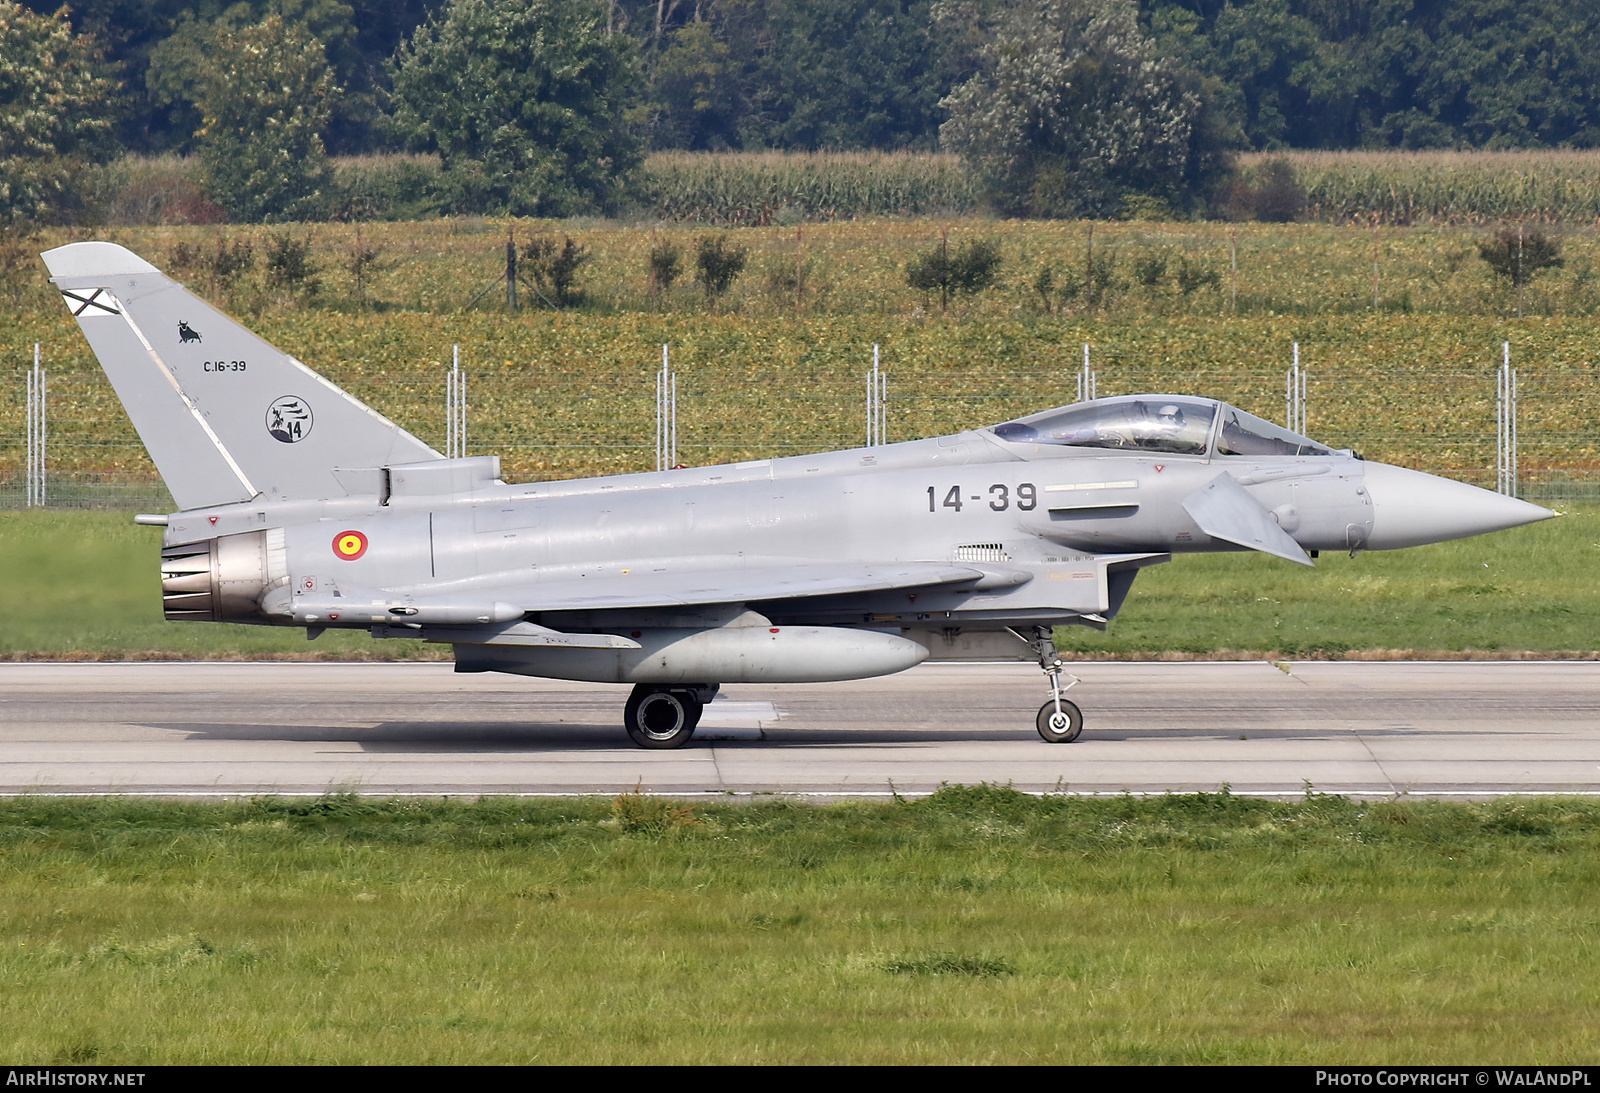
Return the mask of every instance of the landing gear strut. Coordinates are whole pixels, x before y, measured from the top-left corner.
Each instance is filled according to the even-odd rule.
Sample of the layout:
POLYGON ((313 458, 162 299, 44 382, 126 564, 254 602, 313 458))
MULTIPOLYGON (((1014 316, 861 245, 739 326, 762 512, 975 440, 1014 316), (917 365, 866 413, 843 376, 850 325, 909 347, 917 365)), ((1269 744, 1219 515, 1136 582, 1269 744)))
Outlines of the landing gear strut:
POLYGON ((718 689, 716 684, 708 685, 669 687, 640 684, 635 686, 625 706, 624 719, 626 731, 638 746, 649 749, 666 749, 677 748, 688 742, 700 720, 705 704, 712 700, 718 689))
POLYGON ((1036 728, 1041 738, 1050 743, 1071 743, 1080 736, 1083 725, 1082 713, 1074 703, 1062 697, 1064 692, 1081 681, 1076 676, 1070 676, 1071 682, 1062 688, 1063 666, 1056 653, 1052 631, 1049 627, 1035 626, 1029 641, 1039 659, 1041 668, 1050 682, 1052 697, 1040 709, 1036 717, 1036 728))

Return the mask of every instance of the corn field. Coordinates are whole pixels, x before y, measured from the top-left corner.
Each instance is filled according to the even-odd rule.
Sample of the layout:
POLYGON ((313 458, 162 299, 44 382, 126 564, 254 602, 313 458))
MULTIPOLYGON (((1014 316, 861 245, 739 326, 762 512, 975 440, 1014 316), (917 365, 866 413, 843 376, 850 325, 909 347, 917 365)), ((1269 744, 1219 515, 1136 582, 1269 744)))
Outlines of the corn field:
POLYGON ((642 205, 649 215, 667 221, 750 227, 782 223, 880 216, 969 215, 982 208, 981 187, 956 156, 912 153, 772 153, 732 154, 659 153, 650 157, 641 176, 642 205))
POLYGON ((1271 153, 1244 157, 1247 166, 1272 158, 1285 158, 1292 164, 1307 197, 1306 214, 1309 219, 1339 223, 1377 219, 1386 224, 1484 224, 1496 221, 1523 221, 1554 224, 1600 223, 1600 152, 1543 150, 1539 151, 1389 152, 1344 151, 1271 153))
MULTIPOLYGON (((634 206, 623 218, 730 227, 753 227, 876 217, 974 217, 986 211, 983 186, 955 156, 929 153, 708 153, 664 152, 651 155, 635 179, 634 206)), ((1288 159, 1307 194, 1305 219, 1331 223, 1482 225, 1502 220, 1571 225, 1600 223, 1600 151, 1543 150, 1503 152, 1300 151, 1247 154, 1239 162, 1246 173, 1268 159, 1288 159)), ((203 193, 195 162, 165 156, 146 159, 134 157, 84 172, 79 185, 84 206, 104 223, 126 226, 215 223, 223 214, 203 193)), ((339 187, 347 194, 334 219, 389 219, 415 216, 428 205, 427 183, 439 174, 437 156, 372 155, 337 159, 339 187)))

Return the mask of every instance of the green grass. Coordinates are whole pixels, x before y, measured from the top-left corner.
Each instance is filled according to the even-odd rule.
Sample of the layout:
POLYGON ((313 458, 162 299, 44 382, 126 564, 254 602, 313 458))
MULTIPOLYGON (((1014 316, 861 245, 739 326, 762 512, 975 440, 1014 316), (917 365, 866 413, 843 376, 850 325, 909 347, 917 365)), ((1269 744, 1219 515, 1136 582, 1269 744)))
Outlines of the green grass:
POLYGON ((1313 571, 1261 554, 1179 555, 1170 564, 1142 570, 1123 611, 1105 633, 1077 627, 1057 629, 1059 646, 1076 654, 1133 656, 1171 651, 1201 655, 1248 652, 1306 658, 1382 653, 1389 656, 1516 655, 1529 652, 1592 655, 1596 647, 1594 620, 1600 616, 1600 510, 1576 506, 1559 519, 1491 535, 1405 550, 1349 554, 1325 551, 1313 571))
POLYGON ((666 1062, 1577 1063, 1592 1058, 1600 1015, 1600 804, 1557 799, 1483 804, 1355 804, 1327 796, 1284 805, 1217 795, 1118 800, 1039 799, 981 786, 906 804, 700 806, 690 825, 627 828, 602 801, 377 802, 347 797, 216 805, 21 798, 0 804, 0 1055, 17 1064, 666 1062))
MULTIPOLYGON (((1216 655, 1343 656, 1380 651, 1392 656, 1590 654, 1596 649, 1593 622, 1600 614, 1600 510, 1578 507, 1560 519, 1493 535, 1404 551, 1360 554, 1325 553, 1314 570, 1255 554, 1185 555, 1141 573, 1122 613, 1105 633, 1075 627, 1058 629, 1058 643, 1068 652, 1087 656, 1216 655)), ((165 622, 160 614, 159 529, 134 525, 126 512, 0 512, 0 571, 10 576, 0 587, 0 657, 287 657, 404 659, 447 656, 442 647, 395 640, 376 642, 362 633, 330 631, 310 644, 301 629, 165 622)))
POLYGON ((167 659, 294 656, 336 659, 436 657, 446 655, 445 649, 407 640, 376 642, 364 633, 330 631, 311 644, 302 629, 219 624, 170 623, 163 618, 159 575, 161 528, 134 525, 131 513, 36 510, 0 513, 0 572, 8 577, 0 587, 0 658, 39 656, 92 659, 154 656, 167 659))

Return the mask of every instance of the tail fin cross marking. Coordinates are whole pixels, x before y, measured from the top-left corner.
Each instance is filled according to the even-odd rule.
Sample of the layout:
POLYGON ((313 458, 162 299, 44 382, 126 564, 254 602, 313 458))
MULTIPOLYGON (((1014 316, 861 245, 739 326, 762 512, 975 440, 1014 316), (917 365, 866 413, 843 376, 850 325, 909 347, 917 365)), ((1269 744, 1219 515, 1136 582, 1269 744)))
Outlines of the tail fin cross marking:
POLYGON ((70 290, 61 290, 64 299, 75 317, 90 317, 98 315, 116 315, 121 313, 119 304, 106 288, 98 288, 86 296, 70 290))

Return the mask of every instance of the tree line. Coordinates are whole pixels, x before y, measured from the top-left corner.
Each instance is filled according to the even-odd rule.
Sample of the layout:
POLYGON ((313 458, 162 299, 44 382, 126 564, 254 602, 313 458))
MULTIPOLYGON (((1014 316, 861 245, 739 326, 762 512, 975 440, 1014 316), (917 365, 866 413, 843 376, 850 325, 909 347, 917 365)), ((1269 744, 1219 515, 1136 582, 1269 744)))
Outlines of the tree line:
POLYGON ((332 179, 327 155, 406 150, 437 154, 444 170, 427 182, 437 209, 556 214, 613 210, 626 200, 630 175, 649 149, 942 149, 957 152, 982 175, 998 212, 1028 216, 1119 215, 1149 204, 1178 213, 1203 211, 1229 183, 1232 151, 1248 148, 1600 146, 1600 0, 673 0, 92 0, 0 2, 0 209, 9 220, 61 216, 75 168, 125 152, 198 154, 210 193, 238 220, 327 216, 332 179))

